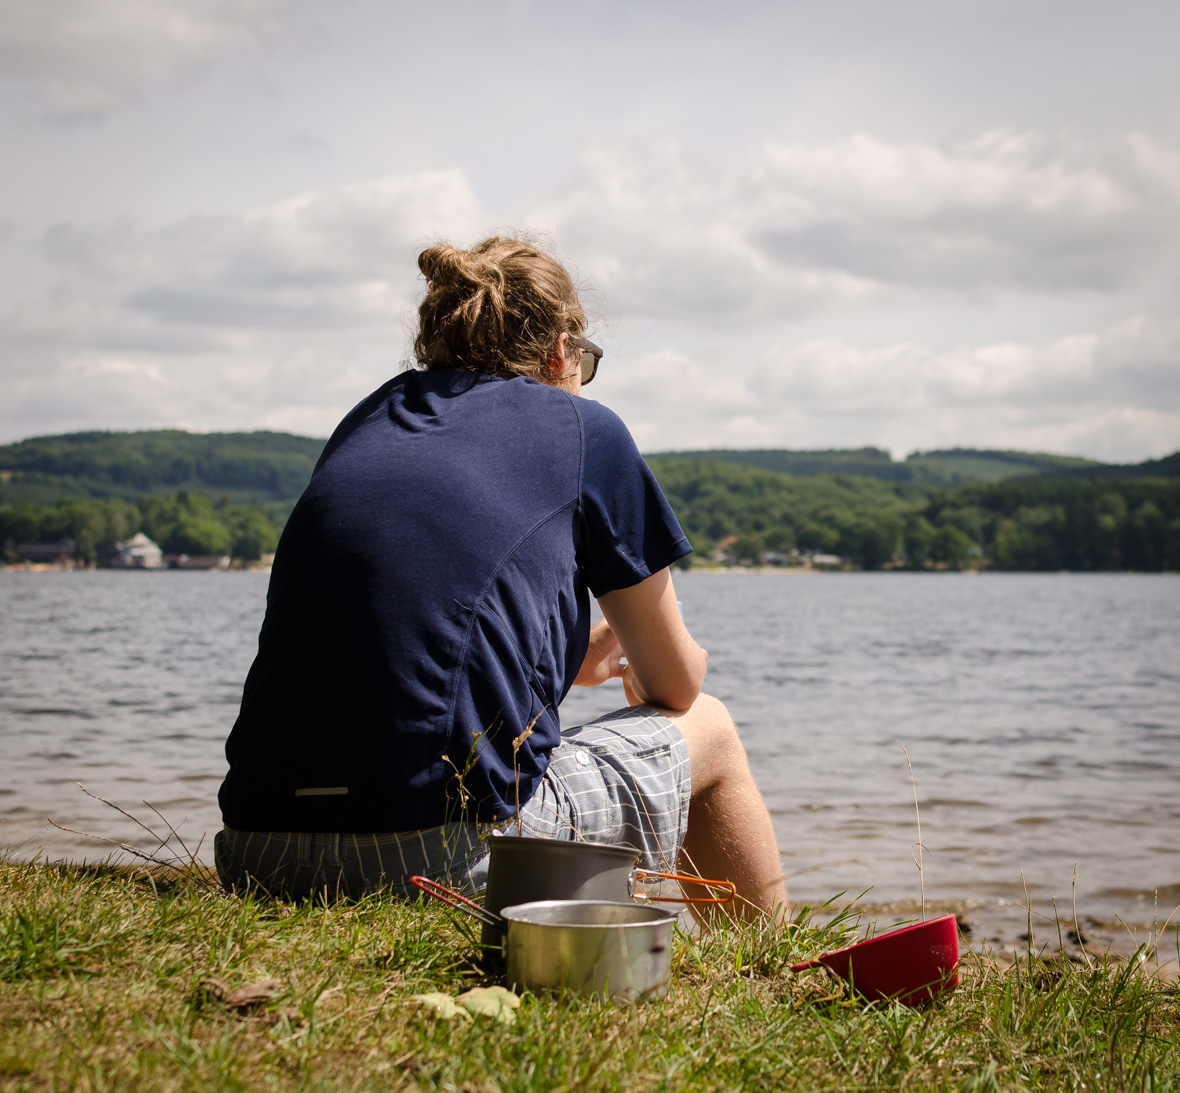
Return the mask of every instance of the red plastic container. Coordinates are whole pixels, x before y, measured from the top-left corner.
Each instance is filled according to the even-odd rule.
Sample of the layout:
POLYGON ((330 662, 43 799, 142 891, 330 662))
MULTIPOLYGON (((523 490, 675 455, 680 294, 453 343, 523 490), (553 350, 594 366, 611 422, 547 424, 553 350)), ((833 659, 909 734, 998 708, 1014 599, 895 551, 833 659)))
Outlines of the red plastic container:
POLYGON ((958 946, 958 930, 955 914, 947 915, 901 928, 791 967, 796 973, 821 964, 849 983, 857 993, 868 1000, 893 999, 913 1007, 957 986, 958 946))

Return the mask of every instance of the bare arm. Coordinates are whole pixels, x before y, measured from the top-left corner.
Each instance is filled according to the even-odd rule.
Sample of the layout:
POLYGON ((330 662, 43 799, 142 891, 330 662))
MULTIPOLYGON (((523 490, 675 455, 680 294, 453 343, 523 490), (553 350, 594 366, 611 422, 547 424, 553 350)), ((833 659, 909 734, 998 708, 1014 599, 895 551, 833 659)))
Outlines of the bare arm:
POLYGON ((636 585, 606 594, 599 601, 605 619, 592 632, 590 649, 577 681, 592 684, 614 675, 622 675, 629 702, 636 704, 650 704, 673 710, 688 709, 700 693, 706 671, 707 653, 692 638, 681 619, 669 570, 665 568, 636 585), (619 668, 619 655, 627 657, 627 667, 619 668))

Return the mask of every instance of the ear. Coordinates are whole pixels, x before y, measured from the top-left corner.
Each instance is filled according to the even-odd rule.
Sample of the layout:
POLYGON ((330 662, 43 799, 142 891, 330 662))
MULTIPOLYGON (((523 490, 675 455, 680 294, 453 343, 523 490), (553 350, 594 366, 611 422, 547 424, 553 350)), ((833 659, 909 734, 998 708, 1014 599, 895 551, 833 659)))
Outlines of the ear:
POLYGON ((569 366, 568 357, 569 333, 562 333, 545 364, 550 377, 550 381, 555 385, 560 385, 566 376, 569 366))

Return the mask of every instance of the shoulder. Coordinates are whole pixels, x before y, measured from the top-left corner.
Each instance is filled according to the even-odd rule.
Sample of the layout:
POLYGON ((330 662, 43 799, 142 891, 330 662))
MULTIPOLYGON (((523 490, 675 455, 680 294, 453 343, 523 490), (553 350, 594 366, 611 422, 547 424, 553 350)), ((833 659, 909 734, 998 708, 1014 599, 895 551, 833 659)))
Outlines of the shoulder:
POLYGON ((630 435, 627 427, 617 413, 601 403, 583 397, 568 396, 575 405, 580 416, 588 423, 592 423, 598 428, 612 432, 621 432, 630 435))
POLYGON ((621 461, 628 462, 640 458, 638 448, 628 428, 618 414, 600 403, 582 398, 571 397, 583 428, 584 444, 588 457, 592 459, 603 459, 612 463, 621 461))
POLYGON ((539 444, 543 437, 546 442, 565 448, 572 444, 584 452, 595 440, 618 443, 621 438, 629 438, 626 428, 616 414, 599 404, 528 377, 517 377, 510 379, 494 379, 486 386, 487 412, 497 420, 499 426, 533 434, 539 444))
POLYGON ((326 442, 315 467, 317 471, 342 444, 376 415, 383 412, 393 389, 405 382, 402 375, 388 381, 363 399, 345 415, 326 442))

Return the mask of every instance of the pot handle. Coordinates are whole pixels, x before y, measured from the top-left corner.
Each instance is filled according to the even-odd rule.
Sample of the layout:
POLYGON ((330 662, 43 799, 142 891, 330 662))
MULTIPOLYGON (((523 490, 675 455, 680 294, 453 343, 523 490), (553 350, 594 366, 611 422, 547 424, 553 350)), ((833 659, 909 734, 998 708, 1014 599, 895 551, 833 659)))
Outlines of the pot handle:
POLYGON ((503 930, 506 924, 504 919, 471 900, 433 880, 419 875, 410 876, 411 883, 421 891, 455 908, 484 925, 503 930))
POLYGON ((664 872, 653 872, 645 870, 636 870, 631 877, 632 897, 642 902, 697 904, 721 904, 731 902, 736 896, 736 887, 733 882, 718 880, 710 880, 698 877, 664 872), (696 897, 680 896, 647 896, 634 893, 634 884, 638 879, 654 878, 670 880, 724 890, 725 895, 696 897))

